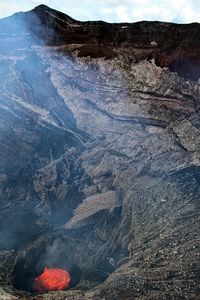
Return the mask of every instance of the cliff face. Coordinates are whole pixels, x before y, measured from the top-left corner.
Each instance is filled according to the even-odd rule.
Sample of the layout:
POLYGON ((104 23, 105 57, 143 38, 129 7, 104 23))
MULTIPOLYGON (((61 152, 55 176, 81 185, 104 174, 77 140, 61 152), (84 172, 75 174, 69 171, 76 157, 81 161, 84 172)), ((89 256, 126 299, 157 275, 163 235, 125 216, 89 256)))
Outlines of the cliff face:
MULTIPOLYGON (((3 273, 12 273, 9 278, 17 289, 31 290, 32 281, 45 267, 62 267, 70 270, 73 280, 71 286, 81 289, 97 287, 85 296, 78 295, 79 299, 149 299, 198 299, 200 282, 200 248, 199 244, 200 210, 199 200, 200 194, 200 118, 199 114, 200 102, 200 24, 183 25, 155 22, 142 22, 131 24, 110 24, 102 22, 78 22, 65 15, 42 5, 27 13, 20 13, 0 21, 0 72, 1 76, 0 87, 0 189, 0 232, 1 262, 3 273), (12 249, 13 256, 14 264, 8 258, 12 249)), ((1 274, 1 283, 5 286, 5 276, 1 274)), ((56 297, 71 297, 67 292, 56 297)))

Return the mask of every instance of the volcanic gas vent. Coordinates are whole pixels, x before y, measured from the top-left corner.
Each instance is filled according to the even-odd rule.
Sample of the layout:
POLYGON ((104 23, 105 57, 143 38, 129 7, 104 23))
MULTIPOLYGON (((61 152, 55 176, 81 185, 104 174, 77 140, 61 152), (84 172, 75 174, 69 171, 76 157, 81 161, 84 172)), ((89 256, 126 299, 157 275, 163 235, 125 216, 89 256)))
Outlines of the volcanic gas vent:
POLYGON ((60 242, 59 245, 57 240, 52 241, 54 242, 50 241, 45 245, 42 243, 38 245, 31 246, 24 251, 17 257, 13 272, 13 284, 15 288, 28 291, 39 293, 43 293, 51 291, 61 290, 65 290, 72 287, 76 286, 79 282, 81 278, 81 271, 77 264, 73 260, 68 254, 71 250, 70 246, 66 248, 65 252, 60 242))

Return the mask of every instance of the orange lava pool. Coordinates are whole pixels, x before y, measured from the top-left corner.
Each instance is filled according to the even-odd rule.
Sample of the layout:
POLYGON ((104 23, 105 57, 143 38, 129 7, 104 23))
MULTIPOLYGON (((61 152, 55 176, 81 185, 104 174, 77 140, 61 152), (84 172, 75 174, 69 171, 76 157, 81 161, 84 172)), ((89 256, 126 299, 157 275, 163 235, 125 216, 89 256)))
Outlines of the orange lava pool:
POLYGON ((55 268, 49 269, 45 267, 43 273, 36 278, 35 279, 33 283, 33 289, 38 293, 48 292, 52 291, 65 290, 69 287, 70 281, 70 275, 67 271, 57 268, 55 268))

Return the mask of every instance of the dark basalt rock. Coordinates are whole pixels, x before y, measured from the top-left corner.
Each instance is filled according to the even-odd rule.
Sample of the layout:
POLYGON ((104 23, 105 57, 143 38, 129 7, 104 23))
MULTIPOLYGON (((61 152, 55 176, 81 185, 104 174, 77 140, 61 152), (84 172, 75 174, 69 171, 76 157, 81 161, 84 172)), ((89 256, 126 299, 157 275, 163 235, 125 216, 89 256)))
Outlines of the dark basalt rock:
MULTIPOLYGON (((34 14, 34 19, 37 16, 34 27, 32 21, 30 25, 35 33, 50 44, 56 45, 83 44, 79 49, 79 56, 105 57, 108 59, 117 56, 117 50, 131 49, 135 48, 140 50, 138 59, 140 60, 142 55, 148 59, 154 58, 157 65, 163 67, 167 67, 173 72, 177 72, 182 76, 196 81, 200 76, 200 71, 199 67, 200 61, 200 47, 199 24, 197 23, 182 25, 158 22, 140 22, 132 24, 125 23, 123 24, 110 24, 101 21, 97 22, 79 22, 59 12, 57 12, 45 6, 42 5, 37 7, 33 10, 34 14), (38 19, 43 29, 38 27, 38 19), (51 33, 53 28, 53 34, 48 34, 51 33)), ((28 22, 30 20, 28 15, 28 22)))
POLYGON ((70 291, 48 294, 49 299, 199 299, 200 273, 200 248, 199 243, 200 209, 200 134, 199 104, 200 94, 200 25, 196 23, 184 25, 158 22, 141 22, 130 24, 109 24, 101 21, 91 22, 79 22, 42 4, 28 13, 18 13, 8 18, 0 20, 0 165, 0 283, 4 289, 0 291, 0 296, 32 299, 32 281, 47 266, 69 269, 73 278, 70 291), (12 290, 4 290, 8 284, 12 290))

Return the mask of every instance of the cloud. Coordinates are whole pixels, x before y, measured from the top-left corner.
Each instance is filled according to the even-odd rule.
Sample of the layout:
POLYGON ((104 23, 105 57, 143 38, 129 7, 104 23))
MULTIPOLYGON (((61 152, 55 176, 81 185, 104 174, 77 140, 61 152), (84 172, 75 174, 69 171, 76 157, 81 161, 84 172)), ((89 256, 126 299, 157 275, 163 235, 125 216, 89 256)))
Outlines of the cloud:
POLYGON ((35 6, 38 5, 38 1, 29 1, 27 4, 27 1, 21 0, 16 1, 12 0, 0 0, 0 18, 2 18, 10 15, 16 12, 22 11, 26 11, 31 9, 35 6))
POLYGON ((125 0, 121 1, 115 0, 101 0, 103 8, 105 6, 103 10, 104 18, 108 18, 115 22, 124 21, 133 22, 143 20, 156 20, 172 22, 176 21, 180 23, 196 22, 200 22, 200 1, 192 0, 125 0))
POLYGON ((99 20, 99 19, 110 22, 132 22, 144 20, 156 20, 181 23, 200 22, 200 1, 196 0, 122 0, 68 0, 56 0, 58 1, 50 0, 28 0, 30 1, 24 0, 0 0, 0 17, 6 16, 17 11, 24 11, 29 10, 42 3, 61 11, 71 16, 76 19, 83 20, 99 20))

